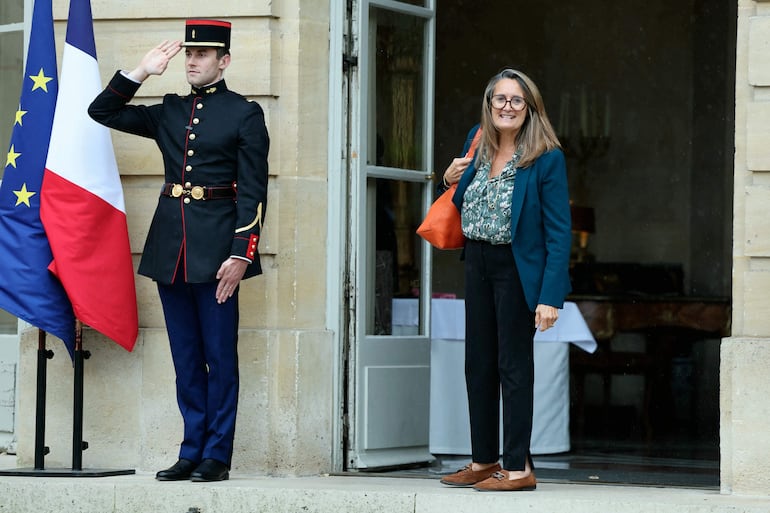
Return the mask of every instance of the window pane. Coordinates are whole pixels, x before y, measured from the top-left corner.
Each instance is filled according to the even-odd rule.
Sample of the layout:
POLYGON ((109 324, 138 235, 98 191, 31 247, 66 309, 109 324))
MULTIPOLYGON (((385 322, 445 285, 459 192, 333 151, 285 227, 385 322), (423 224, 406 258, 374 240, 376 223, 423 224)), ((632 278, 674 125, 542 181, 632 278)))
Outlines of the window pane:
MULTIPOLYGON (((0 75, 3 85, 0 89, 0 142, 4 156, 9 146, 12 129, 19 101, 21 82, 21 78, 23 71, 23 35, 22 31, 0 33, 0 75)), ((0 179, 2 179, 4 167, 0 172, 0 179)))
POLYGON ((426 5, 426 1, 424 0, 400 0, 401 3, 404 3, 421 7, 425 7, 426 5))
POLYGON ((17 334, 17 319, 13 316, 4 310, 0 309, 0 335, 7 334, 17 334))
POLYGON ((3 0, 0 3, 0 24, 19 23, 23 22, 24 0, 3 0))
POLYGON ((374 312, 369 318, 367 334, 384 335, 406 335, 422 333, 418 302, 421 288, 420 271, 422 244, 415 231, 421 220, 421 183, 381 179, 369 179, 369 195, 375 206, 370 212, 368 224, 375 233, 369 268, 373 274, 368 281, 374 285, 366 288, 373 296, 368 303, 374 306, 374 312), (408 310, 408 315, 394 306, 394 300, 410 300, 399 304, 408 310))
POLYGON ((376 130, 374 134, 370 134, 369 141, 378 151, 370 151, 369 155, 376 155, 376 160, 370 157, 369 164, 390 167, 420 170, 424 169, 423 126, 422 117, 424 88, 423 79, 423 50, 425 20, 372 7, 371 14, 375 52, 375 65, 368 88, 373 96, 370 129, 376 130))

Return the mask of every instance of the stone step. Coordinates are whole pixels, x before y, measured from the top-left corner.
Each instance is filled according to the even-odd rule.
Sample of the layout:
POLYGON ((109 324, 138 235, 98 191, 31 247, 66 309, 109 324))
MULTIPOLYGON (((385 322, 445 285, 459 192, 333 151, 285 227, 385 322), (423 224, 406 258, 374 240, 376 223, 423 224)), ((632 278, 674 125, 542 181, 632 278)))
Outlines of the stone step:
POLYGON ((355 476, 277 477, 233 475, 229 481, 215 483, 157 482, 153 473, 139 472, 133 475, 93 478, 0 476, 0 513, 35 513, 46 512, 79 513, 412 513, 506 513, 527 512, 550 513, 767 513, 770 509, 770 497, 745 497, 721 494, 713 490, 549 483, 539 483, 536 492, 482 492, 444 487, 436 479, 355 476))

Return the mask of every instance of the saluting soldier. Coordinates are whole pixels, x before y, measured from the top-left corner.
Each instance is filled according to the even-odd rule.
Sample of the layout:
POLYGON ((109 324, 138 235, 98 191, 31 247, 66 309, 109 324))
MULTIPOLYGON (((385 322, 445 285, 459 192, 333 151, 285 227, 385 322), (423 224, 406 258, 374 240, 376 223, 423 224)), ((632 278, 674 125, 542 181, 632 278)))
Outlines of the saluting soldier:
POLYGON ((185 41, 164 41, 147 53, 133 71, 118 71, 103 92, 92 103, 88 112, 95 121, 115 129, 155 140, 162 154, 165 178, 147 237, 138 272, 156 281, 163 309, 176 376, 177 400, 185 425, 177 463, 155 475, 158 480, 218 481, 229 479, 239 386, 237 349, 238 327, 238 290, 241 279, 262 274, 257 247, 264 218, 267 200, 269 139, 261 106, 228 89, 223 76, 231 61, 230 46, 231 24, 223 20, 186 20, 185 41), (128 104, 147 77, 163 74, 172 58, 185 48, 185 73, 192 92, 185 96, 166 94, 160 104, 148 106, 128 104))

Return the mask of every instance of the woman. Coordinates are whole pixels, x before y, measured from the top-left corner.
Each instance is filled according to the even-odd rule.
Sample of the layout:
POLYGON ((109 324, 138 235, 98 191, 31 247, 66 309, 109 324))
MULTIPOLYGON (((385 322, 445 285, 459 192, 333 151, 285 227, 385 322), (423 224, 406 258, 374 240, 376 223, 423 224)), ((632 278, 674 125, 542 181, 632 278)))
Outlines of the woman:
POLYGON ((478 127, 482 131, 476 158, 455 158, 446 171, 443 178, 446 185, 460 181, 453 200, 461 213, 463 232, 467 239, 464 251, 466 292, 466 341, 465 368, 471 429, 472 463, 441 480, 444 485, 470 486, 483 491, 534 490, 537 485, 529 449, 532 426, 534 373, 533 342, 536 329, 545 330, 553 326, 570 288, 568 269, 571 240, 571 223, 565 163, 557 137, 546 115, 540 92, 532 80, 518 70, 505 69, 490 80, 483 95, 481 124, 469 133, 466 150, 478 127), (503 404, 503 437, 502 468, 499 463, 499 412, 500 390, 503 404))

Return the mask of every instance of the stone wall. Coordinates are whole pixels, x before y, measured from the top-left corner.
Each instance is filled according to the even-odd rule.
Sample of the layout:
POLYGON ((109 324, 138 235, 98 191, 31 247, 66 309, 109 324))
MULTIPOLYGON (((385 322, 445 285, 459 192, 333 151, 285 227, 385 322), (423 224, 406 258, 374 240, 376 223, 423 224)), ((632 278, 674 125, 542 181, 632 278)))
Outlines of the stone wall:
MULTIPOLYGON (((170 2, 92 0, 98 53, 104 82, 119 66, 132 67, 147 49, 163 39, 181 38, 184 17, 220 17, 234 21, 233 63, 226 74, 229 85, 264 105, 272 141, 270 197, 263 241, 265 275, 245 283, 242 291, 241 398, 234 461, 234 469, 269 474, 302 474, 324 472, 332 468, 334 395, 333 368, 337 356, 333 334, 325 329, 326 197, 328 110, 328 63, 329 3, 301 0, 243 2, 234 0, 198 5, 174 0, 170 2)), ((770 12, 770 1, 739 0, 736 64, 734 212, 732 260, 733 337, 723 342, 720 380, 722 492, 765 496, 770 486, 770 448, 767 365, 770 360, 770 210, 770 12)), ((182 426, 174 399, 173 375, 156 291, 149 279, 137 277, 141 334, 132 354, 86 329, 83 344, 94 355, 86 362, 84 436, 91 446, 84 454, 85 467, 128 467, 154 471, 174 460, 182 426)), ((114 133, 114 143, 125 189, 132 248, 138 261, 160 178, 160 157, 153 143, 114 133)), ((47 444, 52 448, 46 465, 69 467, 71 455, 72 367, 60 342, 48 340, 57 353, 49 368, 47 444)), ((37 332, 24 332, 21 345, 18 455, 21 466, 29 466, 33 458, 37 332)), ((139 101, 154 102, 166 91, 186 91, 180 60, 162 77, 154 77, 141 88, 139 101)), ((61 49, 68 1, 54 0, 59 50, 61 49)), ((445 144, 461 143, 467 121, 463 121, 445 144)), ((474 113, 477 107, 460 99, 447 107, 474 113)), ((480 77, 467 78, 477 92, 494 69, 480 77)), ((516 62, 515 55, 495 61, 495 66, 516 62)), ((458 29, 457 40, 464 41, 468 33, 458 29)))
POLYGON ((724 493, 767 495, 770 488, 770 464, 767 457, 770 452, 770 405, 767 399, 770 394, 770 382, 767 371, 770 360, 770 226, 770 91, 770 1, 739 0, 739 8, 736 65, 735 158, 733 276, 733 316, 732 337, 723 341, 720 372, 721 450, 721 486, 724 493))
MULTIPOLYGON (((241 329, 239 342, 241 389, 233 465, 236 470, 270 474, 301 474, 329 472, 332 462, 334 341, 325 326, 326 192, 328 132, 328 74, 329 2, 304 0, 260 1, 222 0, 212 3, 92 0, 97 52, 104 84, 118 68, 132 69, 148 49, 165 39, 182 39, 186 17, 211 17, 232 20, 232 63, 224 75, 230 88, 262 104, 271 139, 268 209, 260 246, 264 275, 243 282, 240 295, 241 329)), ((94 355, 86 362, 84 436, 90 447, 83 455, 84 467, 127 467, 153 471, 175 462, 182 431, 174 393, 174 375, 157 291, 151 280, 137 275, 140 333, 135 350, 129 354, 90 329, 84 330, 84 348, 94 355)), ((163 178, 160 154, 153 142, 113 131, 113 140, 124 187, 132 251, 137 264, 163 178)), ((51 447, 47 467, 71 466, 72 366, 61 343, 50 339, 47 345, 58 352, 49 369, 47 445, 51 447)), ((34 424, 37 330, 22 335, 18 452, 21 465, 32 464, 34 453, 34 424)), ((135 103, 156 103, 165 92, 188 92, 181 53, 163 76, 150 78, 139 90, 135 103)), ((68 1, 54 0, 58 50, 63 47, 68 1)))

